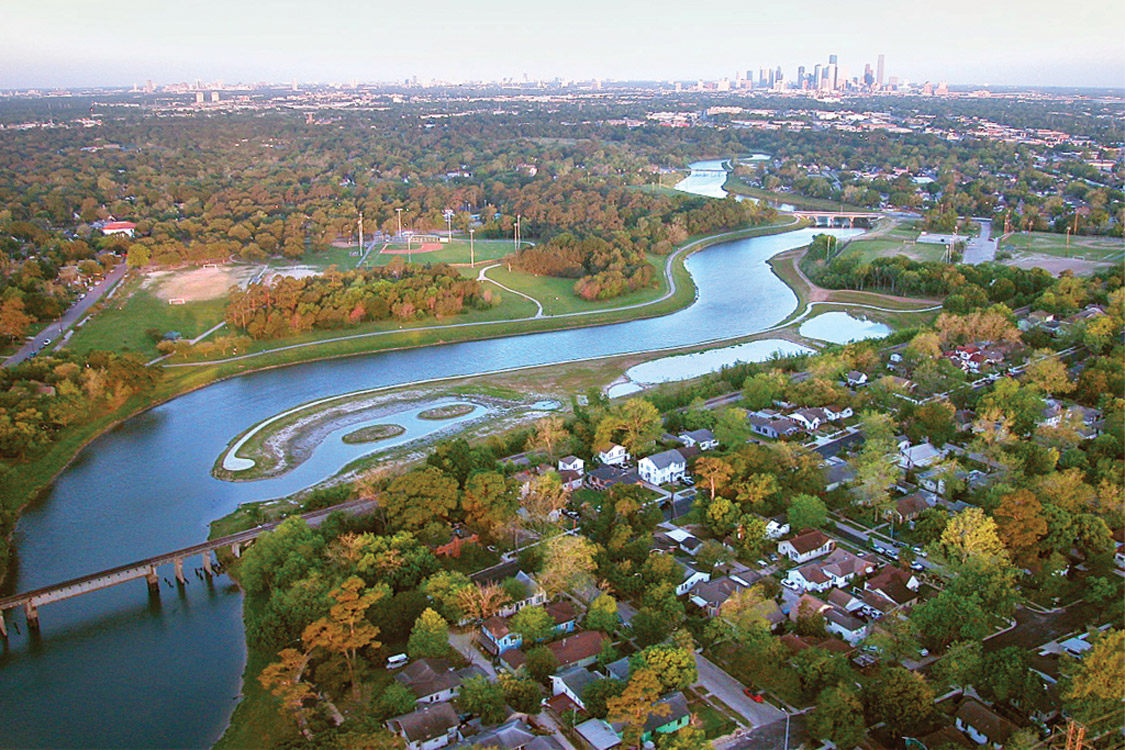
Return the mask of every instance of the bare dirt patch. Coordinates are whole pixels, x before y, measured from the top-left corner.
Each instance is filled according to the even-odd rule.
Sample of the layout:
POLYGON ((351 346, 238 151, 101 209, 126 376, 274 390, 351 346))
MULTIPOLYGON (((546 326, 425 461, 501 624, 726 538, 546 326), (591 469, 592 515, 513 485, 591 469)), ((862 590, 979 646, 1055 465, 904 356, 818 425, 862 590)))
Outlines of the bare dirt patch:
POLYGON ((181 299, 188 302, 216 299, 225 296, 231 286, 241 285, 255 273, 255 268, 242 266, 219 266, 186 270, 154 272, 148 275, 145 286, 153 286, 155 296, 163 300, 181 299))
POLYGON ((274 269, 267 273, 262 280, 265 283, 269 283, 278 277, 288 277, 297 279, 319 275, 321 271, 309 266, 293 266, 274 269))

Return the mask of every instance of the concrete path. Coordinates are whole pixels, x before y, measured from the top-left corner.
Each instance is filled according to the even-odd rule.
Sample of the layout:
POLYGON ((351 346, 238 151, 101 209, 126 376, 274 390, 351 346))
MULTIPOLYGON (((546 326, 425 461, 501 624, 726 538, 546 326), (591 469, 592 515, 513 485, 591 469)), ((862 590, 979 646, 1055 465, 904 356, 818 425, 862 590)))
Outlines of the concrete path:
POLYGON ((497 679, 497 674, 491 662, 474 646, 473 641, 475 631, 471 630, 461 633, 455 633, 450 636, 450 642, 453 647, 472 664, 482 669, 491 680, 497 679))
POLYGON ((477 279, 481 282, 489 282, 504 290, 529 300, 536 305, 537 311, 533 318, 541 318, 545 317, 542 304, 536 299, 522 292, 515 290, 500 283, 488 277, 487 272, 492 269, 502 265, 498 263, 480 269, 477 279))
POLYGON ((995 261, 998 242, 994 239, 988 239, 991 232, 991 223, 983 220, 975 220, 980 230, 979 236, 968 239, 963 255, 962 262, 969 265, 977 265, 982 263, 995 261))
POLYGON ((10 367, 25 360, 41 349, 48 348, 46 342, 56 345, 66 331, 86 315, 90 308, 114 287, 124 276, 128 270, 125 263, 121 262, 81 299, 77 301, 63 314, 59 320, 49 325, 32 341, 27 343, 2 363, 2 367, 10 367))

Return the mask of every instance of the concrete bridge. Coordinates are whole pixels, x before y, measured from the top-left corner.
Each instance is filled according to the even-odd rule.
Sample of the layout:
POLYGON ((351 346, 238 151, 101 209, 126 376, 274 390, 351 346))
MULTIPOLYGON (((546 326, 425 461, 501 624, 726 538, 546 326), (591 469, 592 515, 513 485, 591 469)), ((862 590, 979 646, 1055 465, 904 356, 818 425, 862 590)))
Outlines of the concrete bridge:
MULTIPOLYGON (((39 610, 41 606, 142 578, 146 580, 150 595, 159 596, 159 568, 171 564, 178 586, 185 586, 184 561, 200 556, 206 576, 211 577, 216 569, 211 554, 227 547, 236 558, 261 535, 276 528, 282 521, 275 521, 252 529, 73 579, 0 599, 0 637, 8 638, 6 615, 9 610, 23 609, 29 629, 39 631, 39 610)), ((332 513, 338 511, 354 514, 360 514, 371 510, 377 505, 373 499, 359 499, 301 515, 310 526, 317 526, 332 513)))
POLYGON ((850 228, 856 226, 856 222, 860 221, 864 225, 869 226, 882 215, 875 212, 858 211, 854 212, 814 211, 798 209, 792 212, 796 216, 811 220, 815 227, 834 228, 846 227, 850 228))

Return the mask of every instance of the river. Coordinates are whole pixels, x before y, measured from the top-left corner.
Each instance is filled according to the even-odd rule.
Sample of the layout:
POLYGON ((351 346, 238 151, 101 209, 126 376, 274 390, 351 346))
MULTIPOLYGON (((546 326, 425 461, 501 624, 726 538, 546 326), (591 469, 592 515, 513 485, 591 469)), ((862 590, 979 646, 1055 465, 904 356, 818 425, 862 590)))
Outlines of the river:
MULTIPOLYGON (((209 471, 231 438, 263 419, 310 400, 362 389, 593 357, 689 345, 755 333, 776 323, 795 308, 796 297, 765 265, 770 256, 808 242, 815 230, 720 243, 687 259, 700 293, 693 305, 672 315, 593 328, 533 334, 317 362, 254 373, 214 384, 165 403, 111 430, 88 446, 20 520, 15 535, 16 559, 4 593, 30 589, 203 541, 210 523, 245 502, 290 493, 331 474, 337 467, 320 466, 319 477, 305 471, 262 482, 233 483, 214 480, 209 471)), ((42 636, 30 640, 21 614, 10 617, 23 634, 14 631, 0 658, 0 745, 7 747, 204 747, 219 738, 235 705, 245 656, 239 591, 222 575, 210 587, 189 570, 185 592, 164 585, 160 602, 150 603, 141 580, 41 608, 42 636)), ((843 237, 855 230, 836 230, 843 237)))

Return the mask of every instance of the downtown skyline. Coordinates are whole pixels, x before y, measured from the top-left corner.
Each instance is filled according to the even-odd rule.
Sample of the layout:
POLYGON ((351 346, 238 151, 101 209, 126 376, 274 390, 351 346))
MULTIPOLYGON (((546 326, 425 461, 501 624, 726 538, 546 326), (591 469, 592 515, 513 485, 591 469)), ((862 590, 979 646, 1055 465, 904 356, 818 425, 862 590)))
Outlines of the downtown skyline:
POLYGON ((912 3, 896 5, 893 13, 872 0, 848 4, 811 2, 798 13, 776 6, 748 7, 723 0, 689 6, 664 1, 651 4, 642 15, 623 3, 575 2, 565 7, 529 7, 503 0, 470 9, 446 0, 410 8, 377 3, 361 7, 339 0, 309 6, 295 1, 223 4, 207 0, 184 6, 142 4, 134 0, 108 0, 97 24, 67 11, 67 0, 8 7, 9 22, 0 33, 0 89, 133 85, 147 81, 393 81, 411 78, 456 82, 502 80, 715 80, 752 67, 782 68, 787 76, 834 53, 854 78, 881 53, 893 62, 893 74, 912 83, 947 81, 952 85, 1125 87, 1125 52, 1118 32, 1125 24, 1125 6, 1104 0, 1080 3, 1061 16, 1056 7, 1041 0, 1019 3, 1010 0, 985 6, 954 0, 939 7, 912 3))

